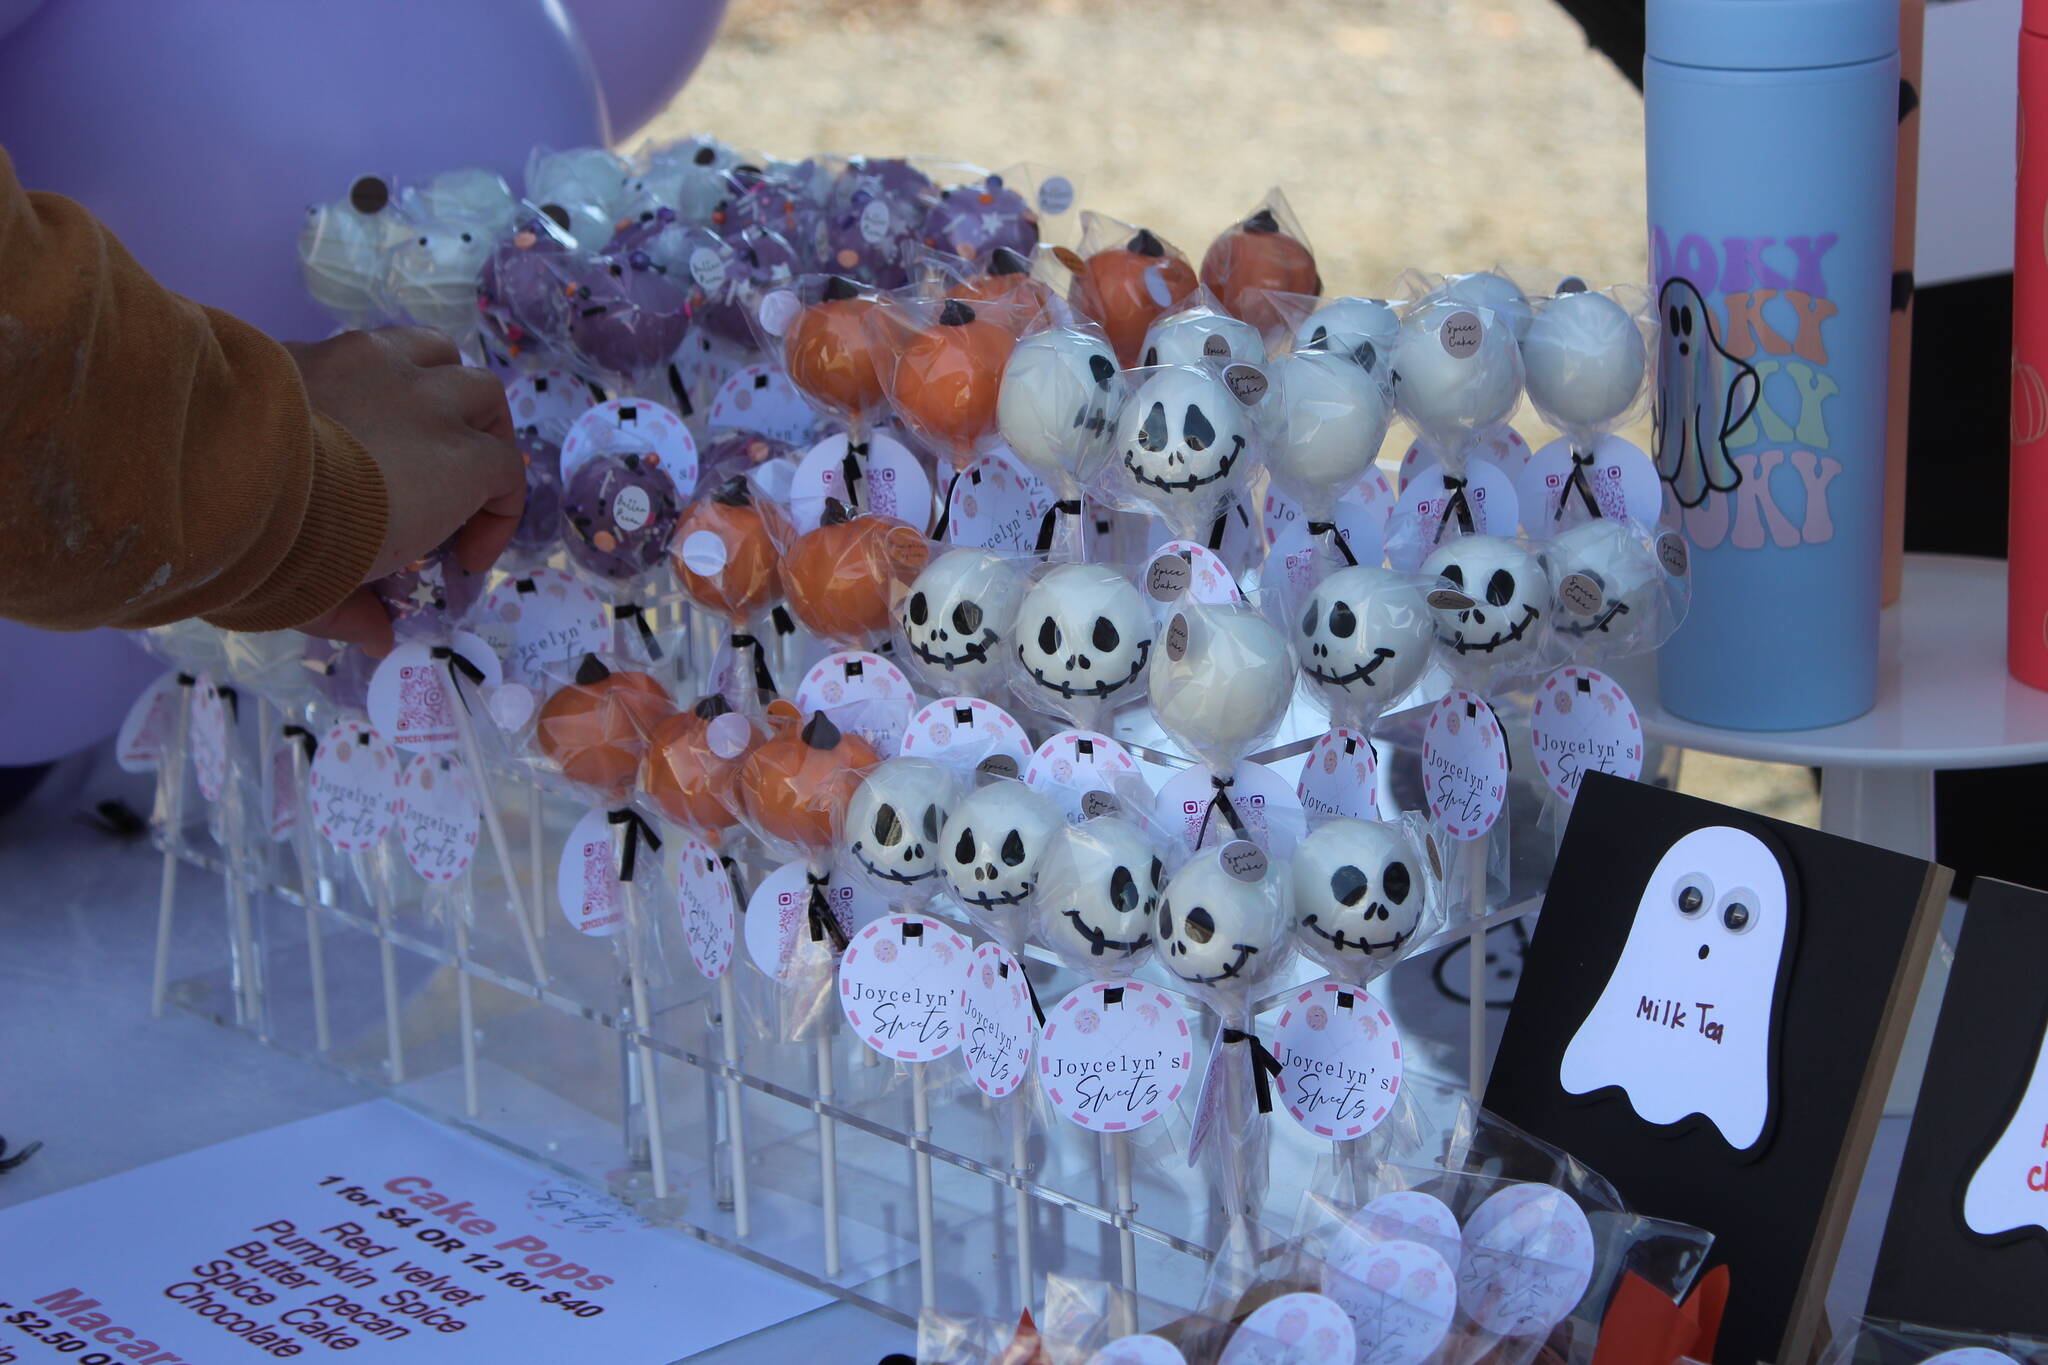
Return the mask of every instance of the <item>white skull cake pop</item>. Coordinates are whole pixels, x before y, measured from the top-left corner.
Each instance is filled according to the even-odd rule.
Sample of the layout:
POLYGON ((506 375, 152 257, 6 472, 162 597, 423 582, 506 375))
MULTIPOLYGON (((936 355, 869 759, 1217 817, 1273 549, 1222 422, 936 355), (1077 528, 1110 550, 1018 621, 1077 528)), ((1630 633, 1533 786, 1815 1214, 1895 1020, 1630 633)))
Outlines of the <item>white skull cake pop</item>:
POLYGON ((1338 817, 1319 826, 1296 848, 1289 870, 1290 908, 1300 947, 1345 980, 1360 981, 1369 965, 1394 960, 1413 944, 1428 900, 1424 863, 1403 828, 1393 824, 1338 817))
POLYGON ((1007 675, 1013 628, 1025 588, 1024 574, 1014 563, 980 548, 963 547, 948 551, 932 560, 912 584, 909 593, 897 607, 897 617, 910 653, 935 686, 952 695, 987 695, 1001 686, 1007 675))
POLYGON ((1383 384, 1372 373, 1335 350, 1297 351, 1275 364, 1275 377, 1282 415, 1267 461, 1276 482, 1319 512, 1356 484, 1373 466, 1393 415, 1383 384))
POLYGON ((1171 876, 1160 899, 1155 934, 1161 960, 1175 976, 1190 984, 1234 993, 1247 990, 1270 977, 1287 960, 1286 921, 1279 882, 1270 865, 1250 880, 1234 874, 1224 862, 1249 847, 1239 842, 1199 851, 1171 876))
POLYGON ((1024 673, 1021 690, 1034 701, 1061 714, 1078 716, 1123 699, 1144 674, 1154 647, 1154 621, 1139 591, 1120 573, 1107 566, 1077 563, 1055 566, 1026 592, 1016 615, 1015 650, 1024 673))
POLYGON ((544 210, 550 205, 587 205, 600 211, 608 223, 615 223, 625 207, 627 166, 617 155, 602 147, 583 147, 536 154, 528 169, 525 186, 527 199, 544 210))
POLYGON ((1370 719, 1384 711, 1418 682, 1428 665, 1435 624, 1421 591, 1409 580, 1381 567, 1362 565, 1343 568, 1327 576, 1311 592, 1296 621, 1294 645, 1304 674, 1325 696, 1341 719, 1370 719))
POLYGON ((420 218, 428 220, 450 220, 480 226, 493 241, 512 225, 519 212, 518 204, 504 180, 489 170, 471 167, 440 172, 421 184, 411 187, 407 193, 420 218))
POLYGON ((1006 364, 997 404, 997 424, 1005 442, 1022 462, 1063 490, 1089 474, 1090 456, 1103 444, 1122 392, 1121 372, 1107 343, 1091 333, 1057 327, 1027 336, 1014 347, 1006 364))
POLYGON ((1454 303, 1490 310, 1505 321, 1519 342, 1528 329, 1532 318, 1532 308, 1525 294, 1514 282, 1495 272, 1482 271, 1448 276, 1436 292, 1436 296, 1454 303))
POLYGON ((1495 312, 1446 301, 1422 305, 1404 319, 1389 362, 1389 380, 1395 405, 1437 452, 1458 456, 1466 439, 1508 420, 1521 394, 1523 382, 1521 358, 1512 327, 1495 312))
POLYGON ((1226 772, 1279 724, 1293 697, 1296 666, 1285 635, 1252 606, 1240 604, 1209 605, 1189 601, 1169 620, 1160 654, 1151 665, 1148 687, 1153 714, 1163 730, 1214 771, 1226 772))
POLYGON ((1128 972, 1152 945, 1152 925, 1163 880, 1163 867, 1152 843, 1138 826, 1118 816, 1105 816, 1077 825, 1064 825, 1052 833, 1038 862, 1034 892, 1036 932, 1040 942, 1072 966, 1100 974, 1128 972))
POLYGON ((1141 355, 1141 366, 1242 362, 1258 364, 1266 358, 1263 338, 1256 327, 1206 305, 1198 305, 1155 320, 1147 331, 1141 355))
POLYGON ((949 893, 965 907, 993 918, 1003 929, 1032 893, 1038 861, 1053 833, 1065 824, 1064 816, 1051 799, 1017 781, 1002 780, 980 787, 959 803, 943 827, 941 838, 941 865, 949 893))
POLYGON ((1560 429, 1584 438, 1606 429, 1627 412, 1641 392, 1647 365, 1646 345, 1635 320, 1616 300, 1602 293, 1585 291, 1561 294, 1544 302, 1520 342, 1528 394, 1538 411, 1560 429))
POLYGON ((1553 583, 1539 558, 1507 538, 1470 534, 1450 540, 1424 560, 1421 574, 1441 580, 1462 593, 1470 606, 1431 605, 1438 641, 1449 653, 1451 663, 1462 670, 1514 674, 1540 662, 1554 603, 1553 583))
POLYGON ((1541 556, 1560 599, 1552 627, 1575 649, 1611 656, 1656 644, 1677 623, 1669 618, 1667 581, 1651 543, 1626 522, 1604 518, 1587 521, 1563 531, 1544 546, 1541 556))
POLYGON ((958 803, 960 781, 953 771, 921 757, 897 757, 883 762, 868 772, 849 800, 842 844, 861 875, 899 900, 937 889, 940 872, 941 837, 953 806, 958 803))
POLYGON ((1118 421, 1112 450, 1122 482, 1132 496, 1159 512, 1178 533, 1189 534, 1212 518, 1250 473, 1249 449, 1252 433, 1247 411, 1218 373, 1203 367, 1175 366, 1153 370, 1129 397, 1118 421))
POLYGON ((1373 372, 1382 369, 1385 357, 1399 329, 1400 319, 1396 309, 1385 300, 1340 296, 1325 302, 1306 318, 1295 331, 1293 342, 1295 350, 1325 350, 1342 356, 1373 372))

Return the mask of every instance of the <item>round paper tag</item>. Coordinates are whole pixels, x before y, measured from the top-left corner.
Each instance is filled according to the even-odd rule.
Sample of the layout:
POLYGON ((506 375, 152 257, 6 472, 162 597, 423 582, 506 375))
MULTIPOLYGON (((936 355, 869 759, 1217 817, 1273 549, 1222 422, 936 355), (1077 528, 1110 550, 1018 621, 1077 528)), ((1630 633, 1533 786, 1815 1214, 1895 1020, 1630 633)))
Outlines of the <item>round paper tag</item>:
POLYGON ((1038 747, 1025 767, 1024 780, 1029 787, 1054 799, 1071 821, 1119 812, 1126 798, 1151 801, 1151 794, 1135 761, 1119 742, 1097 732, 1069 729, 1056 733, 1038 747))
POLYGON ((1085 1365, 1186 1365, 1185 1357, 1173 1344, 1160 1337, 1144 1334, 1121 1338, 1105 1345, 1089 1358, 1085 1365))
POLYGON ((1127 1132, 1152 1122, 1176 1101, 1192 1070, 1193 1054, 1186 1014, 1173 996, 1148 983, 1129 981, 1092 982, 1076 989, 1050 1009, 1037 1046, 1040 1081, 1055 1109, 1072 1123, 1096 1132, 1127 1132))
POLYGON ((1571 441, 1559 437, 1533 452, 1515 478, 1518 502, 1530 536, 1541 538, 1592 517, 1595 511, 1585 505, 1588 491, 1600 517, 1631 520, 1644 529, 1654 528, 1662 508, 1662 483, 1649 456, 1634 444, 1616 435, 1604 435, 1593 445, 1591 462, 1581 468, 1581 479, 1573 480, 1574 457, 1571 441))
POLYGON ((813 711, 824 711, 839 728, 857 733, 882 755, 896 755, 909 722, 914 698, 910 680, 896 664, 873 653, 843 649, 827 655, 811 667, 797 688, 794 700, 799 711, 807 718, 813 711))
POLYGON ((541 567, 528 574, 503 581, 491 589, 471 619, 474 631, 502 661, 505 679, 531 687, 545 686, 550 667, 559 673, 586 654, 608 651, 612 640, 612 621, 605 603, 589 585, 563 570, 541 567))
MULTIPOLYGON (((1364 544, 1378 547, 1385 522, 1395 502, 1395 491, 1386 474, 1375 465, 1338 498, 1332 513, 1340 534, 1353 548, 1359 563, 1376 563, 1380 557, 1378 553, 1365 554, 1364 544), (1363 545, 1359 537, 1362 532, 1369 536, 1363 545)), ((1264 506, 1263 527, 1268 546, 1273 545, 1281 533, 1289 527, 1305 520, 1304 508, 1285 492, 1272 487, 1267 494, 1264 506)))
MULTIPOLYGON (((1418 1242, 1436 1249, 1454 1269, 1462 1262, 1462 1232, 1455 1216, 1448 1206, 1434 1196, 1419 1190, 1393 1190, 1376 1197, 1354 1213, 1336 1240, 1340 1245, 1347 1242, 1363 1246, 1395 1241, 1418 1242)), ((1338 1253, 1333 1247, 1332 1260, 1338 1253)))
POLYGON ((993 1098, 1003 1098, 1014 1092, 1027 1077, 1037 1026, 1029 992, 1019 961, 998 943, 980 943, 967 965, 956 1005, 957 1041, 976 1087, 993 1098))
POLYGON ((687 259, 687 267, 691 277, 698 287, 707 293, 714 293, 721 289, 726 279, 726 265, 717 252, 708 247, 699 247, 691 251, 687 259))
POLYGON ((1319 816, 1340 816, 1370 821, 1378 821, 1376 755, 1366 735, 1342 726, 1333 728, 1315 741, 1304 763, 1296 794, 1307 813, 1319 816))
POLYGON ((1485 836, 1497 821, 1505 804, 1508 769, 1507 743, 1496 715, 1483 699, 1467 689, 1455 689, 1436 702, 1427 721, 1421 755, 1429 808, 1453 839, 1472 840, 1485 836))
POLYGON ((870 244, 877 244, 889 235, 891 220, 889 205, 884 199, 878 197, 869 200, 860 211, 857 222, 859 231, 863 239, 870 244))
POLYGON ((1162 621, 1185 600, 1208 605, 1240 604, 1245 600, 1228 568, 1218 554, 1204 546, 1188 540, 1169 540, 1154 551, 1145 574, 1144 586, 1156 621, 1162 621))
POLYGON ((999 447, 975 460, 950 482, 947 493, 948 509, 946 540, 951 545, 983 547, 1002 552, 1035 553, 1043 521, 1056 499, 1053 490, 1040 476, 1017 463, 1006 448, 999 447))
POLYGON ((696 837, 682 837, 677 852, 679 909, 691 958, 698 972, 708 979, 717 980, 729 969, 734 951, 737 915, 736 896, 732 880, 718 852, 696 837))
MULTIPOLYGON (((1530 448, 1520 435, 1511 428, 1503 428, 1484 437, 1471 454, 1484 458, 1509 474, 1511 481, 1531 456, 1530 448)), ((1398 490, 1405 490, 1417 472, 1433 460, 1425 454, 1419 443, 1412 443, 1404 453, 1398 472, 1398 490)))
MULTIPOLYGON (((620 854, 606 810, 592 809, 579 819, 565 842, 558 865, 556 883, 558 903, 569 923, 579 932, 592 937, 609 937, 617 932, 625 917, 626 887, 618 878, 620 854)), ((646 874, 638 867, 635 876, 646 874)))
POLYGON ((1468 359, 1478 351, 1482 338, 1482 324, 1477 314, 1461 309, 1444 318, 1439 325, 1438 338, 1445 352, 1453 358, 1461 360, 1468 359))
POLYGON ((609 400, 592 408, 577 418, 562 445, 562 476, 565 486, 578 468, 599 455, 638 455, 644 467, 665 472, 680 497, 687 497, 697 484, 698 462, 696 442, 681 418, 672 410, 649 399, 628 397, 609 400))
POLYGON ((923 532, 928 529, 933 501, 930 480, 914 455, 895 437, 877 431, 865 444, 865 453, 854 452, 851 461, 856 481, 851 497, 848 492, 849 437, 844 434, 829 435, 817 443, 800 459, 790 487, 789 509, 798 533, 816 529, 824 514, 827 499, 835 499, 850 510, 898 518, 923 532))
MULTIPOLYGON (((1413 573, 1442 540, 1463 529, 1451 501, 1451 492, 1441 465, 1433 464, 1418 473, 1405 485, 1390 516, 1385 533, 1388 561, 1398 572, 1413 573)), ((1513 484, 1503 469, 1487 460, 1475 457, 1467 459, 1464 497, 1472 515, 1474 533, 1513 537, 1518 526, 1519 510, 1513 484)))
POLYGON ((399 786, 400 804, 396 820, 401 846, 412 869, 430 884, 451 883, 467 872, 475 856, 481 816, 472 776, 456 756, 423 754, 415 756, 403 771, 399 786))
POLYGON ((166 673, 135 699, 124 718, 116 739, 116 761, 124 771, 132 773, 155 772, 160 765, 163 749, 174 733, 176 709, 182 699, 177 670, 166 673))
MULTIPOLYGON (((799 934, 808 935, 811 888, 806 865, 798 861, 781 865, 761 879, 748 899, 743 932, 748 955, 765 974, 778 981, 785 975, 799 934)), ((848 937, 861 925, 887 910, 882 899, 848 882, 833 880, 821 888, 830 911, 848 937)))
POLYGON ((905 1062, 924 1063, 943 1057, 960 1045, 955 1009, 959 977, 970 957, 968 941, 944 923, 928 916, 898 913, 875 920, 856 933, 842 955, 838 975, 840 1004, 860 1041, 881 1055, 905 1062))
POLYGON ((1154 800, 1153 815, 1163 829, 1178 835, 1189 852, 1243 838, 1276 855, 1291 849, 1305 831, 1306 815, 1293 786, 1266 764, 1241 762, 1233 772, 1227 800, 1243 828, 1241 832, 1232 826, 1208 771, 1200 766, 1183 769, 1161 786, 1154 800))
POLYGON ((1321 1294, 1300 1292, 1282 1295, 1265 1303, 1248 1317, 1220 1354, 1217 1365, 1352 1365, 1357 1358, 1356 1335, 1347 1314, 1338 1304, 1321 1294))
POLYGON ((1453 1268, 1439 1252, 1427 1244, 1395 1240, 1372 1245, 1350 1242, 1327 1260, 1322 1280, 1323 1293, 1345 1310, 1354 1328, 1359 1361, 1377 1365, 1420 1365, 1431 1357, 1450 1329, 1457 1303, 1457 1282, 1453 1268))
POLYGON ((1163 634, 1165 654, 1170 661, 1178 662, 1185 657, 1190 629, 1188 619, 1184 613, 1176 612, 1168 621, 1163 634))
POLYGON ((336 723, 322 739, 309 775, 310 806, 314 822, 332 847, 343 853, 363 852, 378 846, 392 826, 399 797, 400 761, 396 750, 363 721, 352 717, 336 723))
POLYGON ((709 428, 744 430, 802 447, 814 438, 818 417, 793 386, 783 371, 758 364, 744 366, 726 378, 712 400, 707 420, 709 428))
POLYGON ((1632 781, 1640 778, 1644 753, 1643 735, 1638 713, 1626 691, 1608 676, 1590 667, 1568 666, 1549 675, 1538 688, 1531 712, 1532 743, 1539 769, 1549 789, 1566 804, 1574 803, 1584 772, 1608 772, 1632 781))
POLYGON ((924 757, 964 771, 982 771, 994 776, 1019 777, 1033 757, 1033 745, 1023 728, 1003 707, 976 697, 949 697, 927 704, 911 717, 896 751, 902 755, 924 757))
POLYGON ((1674 578, 1684 578, 1689 572, 1690 549, 1684 537, 1676 532, 1667 531, 1656 537, 1656 551, 1660 565, 1668 575, 1674 578))
MULTIPOLYGON (((1281 530, 1269 549, 1266 564, 1270 580, 1278 583, 1282 575, 1292 594, 1303 595, 1329 573, 1348 564, 1341 549, 1323 537, 1312 535, 1305 519, 1296 519, 1281 530), (1273 576, 1277 564, 1280 576, 1273 576)), ((1386 510, 1393 504, 1387 502, 1378 515, 1347 502, 1339 503, 1334 514, 1338 538, 1357 564, 1378 566, 1385 557, 1386 510)))
MULTIPOLYGON (((399 748, 418 753, 440 753, 455 750, 461 743, 454 707, 458 704, 448 693, 443 676, 444 665, 433 657, 433 646, 420 640, 399 645, 378 664, 368 687, 368 713, 377 730, 399 748)), ((482 682, 464 689, 470 696, 499 686, 502 680, 498 657, 482 639, 465 631, 454 634, 450 647, 483 674, 482 682)))
POLYGON ((218 801, 225 790, 229 759, 229 717, 227 703, 218 685, 210 679, 201 677, 192 689, 189 743, 196 781, 202 796, 210 803, 218 801))
POLYGON ((1368 1134, 1386 1118, 1399 1094, 1403 1071, 1403 1050, 1398 1028, 1381 1005, 1363 990, 1330 980, 1298 991, 1280 1012, 1274 1054, 1282 1064, 1281 1086, 1289 1112, 1308 1132, 1333 1141, 1350 1141, 1368 1134))
POLYGON ((1485 1330, 1498 1335, 1542 1337, 1573 1311, 1589 1287, 1596 1251, 1590 1226, 1584 1213, 1566 1192, 1545 1183, 1513 1184, 1489 1197, 1471 1216, 1463 1236, 1467 1254, 1459 1271, 1459 1300, 1466 1313, 1485 1330))
POLYGON ((1056 217, 1066 213, 1072 208, 1076 195, 1072 182, 1067 177, 1055 175, 1046 178, 1038 187, 1037 202, 1040 213, 1048 217, 1056 217))
POLYGON ((1224 845, 1219 852, 1219 863, 1228 875, 1241 882, 1255 885, 1265 880, 1271 862, 1265 851, 1255 844, 1246 839, 1234 839, 1224 845))
POLYGON ((612 518, 621 531, 630 532, 635 531, 646 525, 652 513, 652 504, 645 489, 637 485, 626 485, 620 489, 612 504, 612 518))
POLYGON ((514 425, 521 430, 531 429, 544 440, 558 447, 562 445, 577 418, 594 406, 597 400, 586 383, 569 371, 555 367, 519 373, 505 387, 506 399, 514 425))

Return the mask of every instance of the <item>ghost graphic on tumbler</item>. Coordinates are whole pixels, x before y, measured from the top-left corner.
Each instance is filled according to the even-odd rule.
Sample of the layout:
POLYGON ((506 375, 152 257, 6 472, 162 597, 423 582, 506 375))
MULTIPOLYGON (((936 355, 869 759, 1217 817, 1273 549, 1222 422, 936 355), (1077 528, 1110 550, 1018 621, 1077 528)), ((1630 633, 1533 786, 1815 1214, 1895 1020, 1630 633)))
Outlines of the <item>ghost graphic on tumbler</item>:
POLYGON ((1563 1090, 1576 1095, 1618 1085, 1640 1117, 1653 1124, 1672 1124, 1694 1114, 1705 1116, 1735 1150, 1748 1151, 1762 1139, 1770 1111, 1772 1036, 1780 968, 1793 927, 1787 876, 1776 854, 1755 835, 1718 825, 1693 831, 1678 839, 1660 859, 1640 899, 1625 945, 1600 997, 1566 1048, 1559 1075, 1563 1090))
POLYGON ((1724 350, 1715 332, 1712 311, 1695 286, 1680 276, 1665 282, 1659 296, 1661 331, 1656 387, 1653 455, 1659 472, 1682 507, 1700 506, 1711 492, 1732 492, 1743 477, 1727 451, 1727 438, 1745 423, 1760 398, 1760 377, 1751 365, 1724 350))
POLYGON ((1972 1174, 1962 1199, 1965 1225, 1982 1236, 1994 1236, 2030 1226, 2048 1231, 2048 1214, 2041 1207, 2048 1186, 2048 1080, 2048 1039, 2044 1039, 2037 1053, 2026 1091, 1994 1145, 1972 1174))

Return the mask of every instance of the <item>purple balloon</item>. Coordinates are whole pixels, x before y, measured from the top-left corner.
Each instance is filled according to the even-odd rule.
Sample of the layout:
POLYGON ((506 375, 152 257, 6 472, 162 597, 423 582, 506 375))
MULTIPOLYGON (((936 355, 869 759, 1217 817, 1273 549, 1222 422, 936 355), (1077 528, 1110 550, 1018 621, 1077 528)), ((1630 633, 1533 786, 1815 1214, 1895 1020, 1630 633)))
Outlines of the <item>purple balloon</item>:
POLYGON ((483 165, 517 184, 532 146, 605 145, 609 132, 595 76, 575 31, 548 0, 352 0, 345 4, 282 4, 261 0, 138 6, 131 0, 54 0, 0 46, 0 125, 23 184, 76 197, 106 222, 145 267, 171 288, 283 336, 323 336, 334 323, 306 294, 293 246, 308 205, 337 199, 364 172, 416 181, 450 168, 483 165))
POLYGON ((47 632, 0 620, 0 656, 8 661, 0 671, 0 767, 23 766, 51 761, 90 746, 114 734, 133 701, 148 683, 163 673, 165 666, 143 651, 129 633, 111 630, 70 633, 47 632))
POLYGON ((699 63, 717 31, 726 8, 726 0, 564 0, 595 65, 616 141, 623 141, 665 108, 699 63))
POLYGON ((19 27, 40 8, 44 0, 0 0, 0 37, 4 37, 19 27))

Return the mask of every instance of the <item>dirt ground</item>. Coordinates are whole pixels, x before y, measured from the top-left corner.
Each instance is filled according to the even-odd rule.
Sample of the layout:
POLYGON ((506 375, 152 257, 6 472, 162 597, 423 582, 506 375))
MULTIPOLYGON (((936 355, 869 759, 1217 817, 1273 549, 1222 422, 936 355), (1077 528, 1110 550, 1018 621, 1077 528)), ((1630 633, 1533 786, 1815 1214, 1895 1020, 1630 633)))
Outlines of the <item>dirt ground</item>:
MULTIPOLYGON (((629 145, 707 131, 743 148, 792 156, 824 151, 927 155, 1000 169, 1028 164, 1057 170, 1077 184, 1081 205, 1150 227, 1196 258, 1216 233, 1257 206, 1271 186, 1281 186, 1320 259, 1327 293, 1387 294, 1402 268, 1448 271, 1501 267, 1533 278, 1574 272, 1597 284, 1646 277, 1641 99, 1551 0, 1045 0, 1004 6, 984 0, 734 0, 717 43, 677 101, 629 145)), ((1739 805, 1812 824, 1818 807, 1807 772, 1695 755, 1686 764, 1683 787, 1739 805)))

